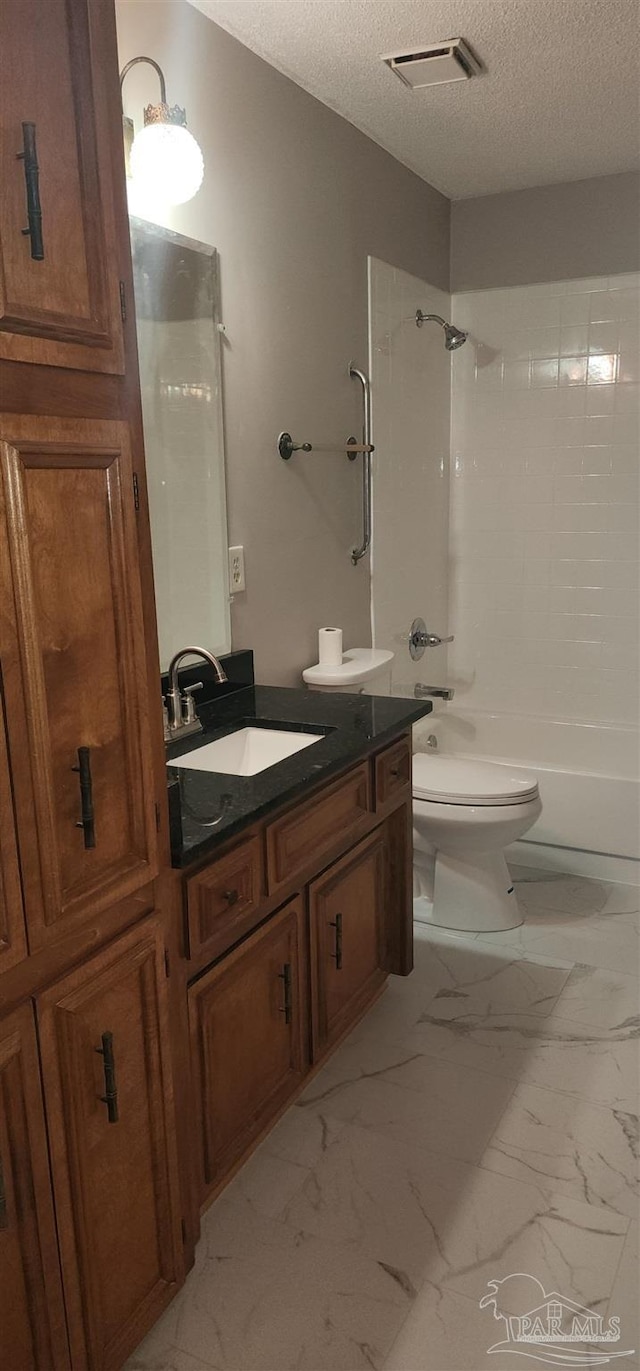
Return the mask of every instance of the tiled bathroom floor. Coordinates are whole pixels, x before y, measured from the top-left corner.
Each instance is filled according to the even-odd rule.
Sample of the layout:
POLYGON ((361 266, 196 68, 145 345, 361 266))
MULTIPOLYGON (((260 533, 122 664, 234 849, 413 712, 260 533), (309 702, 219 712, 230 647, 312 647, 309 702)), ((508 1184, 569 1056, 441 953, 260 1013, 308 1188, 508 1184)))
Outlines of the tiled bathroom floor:
POLYGON ((172 1306, 128 1364, 126 1371, 477 1371, 545 1365, 517 1352, 488 1353, 507 1327, 479 1305, 489 1282, 522 1272, 509 1310, 523 1313, 552 1292, 621 1322, 621 1338, 607 1352, 635 1351, 619 1360, 620 1368, 640 1368, 638 1313, 638 1039, 640 1019, 638 972, 638 890, 518 868, 514 871, 527 923, 506 935, 454 936, 416 924, 416 968, 408 980, 392 979, 385 994, 205 1216, 195 1267, 172 1306))

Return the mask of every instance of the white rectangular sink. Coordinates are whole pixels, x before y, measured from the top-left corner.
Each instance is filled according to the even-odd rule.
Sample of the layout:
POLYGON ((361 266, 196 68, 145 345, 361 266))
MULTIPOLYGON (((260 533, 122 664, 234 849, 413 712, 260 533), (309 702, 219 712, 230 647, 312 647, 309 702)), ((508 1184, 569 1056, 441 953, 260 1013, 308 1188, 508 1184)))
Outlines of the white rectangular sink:
POLYGON ((254 727, 243 727, 215 741, 170 760, 167 765, 239 776, 251 776, 263 771, 294 754, 320 741, 324 735, 254 727))

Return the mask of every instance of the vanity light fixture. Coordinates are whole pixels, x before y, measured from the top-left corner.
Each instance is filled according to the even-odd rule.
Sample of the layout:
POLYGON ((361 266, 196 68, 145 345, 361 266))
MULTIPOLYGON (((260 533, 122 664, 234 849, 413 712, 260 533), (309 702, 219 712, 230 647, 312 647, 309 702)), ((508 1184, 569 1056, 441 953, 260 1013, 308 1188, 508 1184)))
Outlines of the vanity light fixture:
POLYGON ((204 171, 203 157, 199 144, 187 128, 185 109, 177 105, 171 107, 167 104, 165 79, 161 68, 152 58, 139 56, 130 60, 124 67, 120 75, 120 90, 128 73, 137 63, 148 63, 158 74, 160 86, 160 103, 147 105, 144 110, 144 127, 134 136, 133 120, 123 115, 127 173, 144 196, 176 205, 189 201, 198 191, 202 183, 204 171))

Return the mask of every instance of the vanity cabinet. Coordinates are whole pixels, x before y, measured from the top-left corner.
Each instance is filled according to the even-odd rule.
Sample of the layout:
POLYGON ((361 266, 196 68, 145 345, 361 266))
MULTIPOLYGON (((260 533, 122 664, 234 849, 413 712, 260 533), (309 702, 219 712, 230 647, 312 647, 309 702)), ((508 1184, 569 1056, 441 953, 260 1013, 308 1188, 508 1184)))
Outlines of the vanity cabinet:
POLYGON ((127 424, 110 421, 58 420, 8 415, 0 419, 0 516, 2 581, 11 591, 0 629, 9 747, 15 760, 13 780, 24 875, 29 945, 33 952, 60 935, 61 929, 116 903, 153 879, 157 872, 155 808, 152 779, 141 592, 134 504, 133 472, 127 424))
POLYGON ((185 988, 189 1011, 191 1092, 178 1128, 184 1167, 192 1172, 196 1213, 189 1227, 197 1232, 197 1211, 208 1205, 315 1070, 379 996, 389 973, 408 974, 412 965, 411 798, 411 738, 406 732, 330 781, 221 846, 219 854, 176 882, 184 906, 185 988))
POLYGON ((384 832, 376 830, 373 834, 325 872, 309 889, 311 969, 312 1042, 313 1060, 319 1060, 367 1006, 386 980, 383 958, 384 832))
POLYGON ((0 1288, 2 1311, 0 1319, 0 1365, 10 1371, 69 1371, 70 1366, 50 1177, 44 1114, 40 1086, 38 1051, 32 1005, 25 1005, 0 1022, 0 1288))
POLYGON ((0 235, 2 298, 0 302, 0 358, 89 371, 124 372, 124 355, 119 270, 114 213, 114 178, 121 170, 112 154, 113 141, 121 129, 121 120, 114 124, 112 61, 117 75, 111 6, 101 0, 3 0, 0 21, 0 84, 2 100, 0 235))
POLYGON ((307 1067, 304 901, 296 897, 189 989, 189 1012, 196 1111, 199 1122, 200 1155, 198 1161, 200 1202, 207 1201, 300 1085, 307 1067))
POLYGON ((157 918, 142 923, 38 997, 37 1012, 57 1218, 73 1368, 115 1371, 176 1292, 183 1270, 163 937, 157 918))

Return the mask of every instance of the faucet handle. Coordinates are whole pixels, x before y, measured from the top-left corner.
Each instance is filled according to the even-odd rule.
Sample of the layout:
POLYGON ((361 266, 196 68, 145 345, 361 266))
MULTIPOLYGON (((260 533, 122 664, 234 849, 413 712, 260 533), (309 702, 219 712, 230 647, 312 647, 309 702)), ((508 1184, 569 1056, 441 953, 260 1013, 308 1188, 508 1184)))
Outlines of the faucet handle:
POLYGON ((192 697, 193 693, 203 688, 203 682, 197 682, 183 688, 182 699, 183 710, 182 711, 182 720, 183 724, 190 724, 195 722, 197 718, 195 710, 195 705, 192 697))

